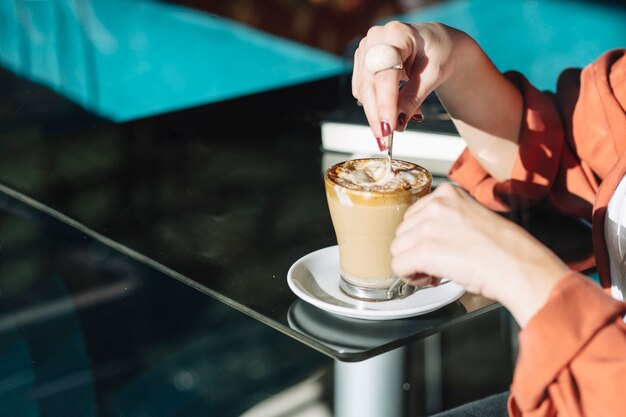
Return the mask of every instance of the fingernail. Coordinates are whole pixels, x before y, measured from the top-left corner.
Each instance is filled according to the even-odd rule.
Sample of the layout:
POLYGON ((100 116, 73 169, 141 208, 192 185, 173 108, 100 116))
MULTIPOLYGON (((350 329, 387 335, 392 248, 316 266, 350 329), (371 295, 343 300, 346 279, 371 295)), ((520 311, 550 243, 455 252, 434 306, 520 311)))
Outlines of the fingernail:
POLYGON ((381 126, 382 136, 385 137, 390 136, 391 132, 391 130, 390 125, 386 122, 381 122, 381 126))
POLYGON ((398 116, 398 126, 402 128, 404 128, 406 123, 406 114, 404 113, 400 113, 398 116))
POLYGON ((385 144, 381 137, 376 137, 376 139, 379 149, 381 152, 385 150, 385 144))
POLYGON ((421 122, 425 119, 424 118, 423 114, 419 113, 412 115, 411 120, 412 120, 416 122, 421 122))

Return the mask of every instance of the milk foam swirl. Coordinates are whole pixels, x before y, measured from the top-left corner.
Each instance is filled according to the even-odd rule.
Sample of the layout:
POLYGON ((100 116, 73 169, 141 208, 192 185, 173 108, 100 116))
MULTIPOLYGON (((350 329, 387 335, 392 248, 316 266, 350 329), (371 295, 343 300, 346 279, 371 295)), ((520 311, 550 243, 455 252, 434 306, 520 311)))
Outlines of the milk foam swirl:
POLYGON ((349 160, 342 164, 335 167, 332 176, 333 181, 339 185, 348 188, 360 190, 382 192, 390 192, 420 188, 428 182, 428 174, 421 169, 417 165, 406 162, 395 160, 390 161, 385 158, 377 158, 375 159, 363 159, 349 160))

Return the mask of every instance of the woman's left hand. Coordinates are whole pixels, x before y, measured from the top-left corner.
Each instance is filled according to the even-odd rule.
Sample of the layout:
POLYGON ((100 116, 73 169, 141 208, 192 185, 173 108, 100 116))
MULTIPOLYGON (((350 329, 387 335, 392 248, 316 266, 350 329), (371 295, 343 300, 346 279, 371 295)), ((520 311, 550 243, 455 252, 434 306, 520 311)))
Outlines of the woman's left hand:
POLYGON ((418 201, 407 210, 404 220, 397 229, 396 237, 391 246, 392 266, 395 273, 410 282, 414 279, 423 279, 424 274, 439 278, 445 277, 463 286, 470 292, 480 294, 498 301, 510 310, 522 327, 545 303, 551 290, 570 270, 558 257, 521 227, 482 206, 464 191, 450 184, 442 184, 434 192, 418 201))

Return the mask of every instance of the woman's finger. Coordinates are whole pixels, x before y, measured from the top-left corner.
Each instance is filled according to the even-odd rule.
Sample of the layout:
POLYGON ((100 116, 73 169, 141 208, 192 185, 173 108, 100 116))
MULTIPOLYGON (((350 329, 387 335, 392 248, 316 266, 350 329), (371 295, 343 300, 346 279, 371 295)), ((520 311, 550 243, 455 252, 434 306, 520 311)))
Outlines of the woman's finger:
POLYGON ((403 278, 403 280, 411 285, 419 287, 422 286, 433 285, 433 283, 436 279, 426 274, 420 273, 416 273, 411 276, 403 278))
POLYGON ((427 239, 431 239, 434 237, 429 236, 429 232, 426 230, 428 226, 418 221, 413 227, 407 228, 405 230, 398 233, 390 245, 390 251, 393 257, 394 256, 405 251, 409 250, 417 245, 422 241, 427 239))
POLYGON ((420 248, 421 245, 417 244, 418 245, 411 245, 406 249, 394 255, 392 261, 392 269, 395 274, 400 277, 411 277, 417 274, 421 274, 432 275, 426 269, 427 266, 424 261, 422 252, 420 248))
POLYGON ((400 82, 403 76, 404 72, 398 69, 389 68, 378 72, 374 75, 374 80, 376 87, 377 115, 381 123, 388 123, 386 129, 381 127, 381 131, 385 130, 382 136, 386 137, 390 136, 391 132, 395 130, 398 123, 398 102, 400 82))
POLYGON ((411 118, 416 114, 422 114, 418 107, 422 104, 416 98, 418 88, 419 78, 419 74, 414 74, 402 87, 397 98, 397 109, 399 116, 399 120, 401 117, 403 123, 400 122, 396 130, 400 131, 404 131, 411 118), (399 115, 405 115, 402 117, 399 115))
POLYGON ((382 133, 380 121, 377 114, 377 106, 375 85, 372 83, 367 83, 368 74, 362 74, 361 79, 361 83, 366 83, 359 88, 361 100, 366 117, 374 135, 378 142, 379 151, 382 151, 386 149, 382 140, 383 135, 382 133))
POLYGON ((429 204, 432 200, 437 198, 436 191, 421 197, 410 206, 405 213, 404 216, 405 220, 408 217, 413 215, 429 204))
POLYGON ((361 39, 359 46, 356 50, 354 56, 352 80, 352 93, 354 97, 357 101, 362 102, 360 98, 358 88, 359 84, 359 80, 360 74, 363 68, 362 62, 363 58, 363 54, 365 39, 361 39))

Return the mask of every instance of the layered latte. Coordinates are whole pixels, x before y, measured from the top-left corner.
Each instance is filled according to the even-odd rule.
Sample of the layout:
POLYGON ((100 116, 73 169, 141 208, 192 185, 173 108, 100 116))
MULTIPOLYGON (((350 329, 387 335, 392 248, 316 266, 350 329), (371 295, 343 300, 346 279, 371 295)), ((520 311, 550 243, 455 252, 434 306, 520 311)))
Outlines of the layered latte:
POLYGON ((391 258, 389 247, 395 235, 395 230, 402 220, 406 209, 419 198, 430 192, 432 177, 427 170, 413 163, 384 158, 349 160, 333 166, 326 172, 325 185, 329 208, 339 247, 342 289, 350 295, 367 299, 388 299, 385 291, 395 279, 391 269, 391 258))

